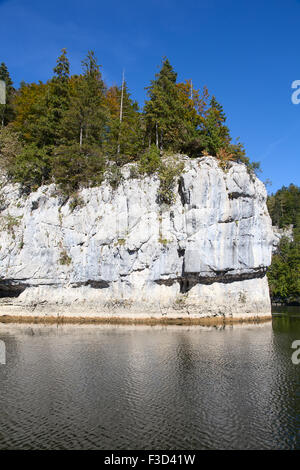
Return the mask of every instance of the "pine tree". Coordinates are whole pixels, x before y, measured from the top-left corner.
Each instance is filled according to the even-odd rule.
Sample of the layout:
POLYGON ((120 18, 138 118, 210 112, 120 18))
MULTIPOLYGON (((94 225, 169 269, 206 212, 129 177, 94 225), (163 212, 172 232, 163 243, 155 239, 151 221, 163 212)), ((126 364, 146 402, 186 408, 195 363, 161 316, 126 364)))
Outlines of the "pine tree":
POLYGON ((199 156, 204 148, 203 142, 199 141, 199 130, 203 121, 204 113, 207 105, 208 95, 207 89, 204 87, 202 95, 199 90, 193 88, 192 82, 186 80, 185 82, 177 84, 178 91, 181 104, 182 132, 182 137, 180 151, 186 152, 191 156, 199 156))
POLYGON ((204 136, 203 141, 205 146, 205 150, 213 156, 217 156, 218 152, 222 149, 228 149, 231 140, 229 130, 225 124, 226 118, 223 108, 216 99, 213 95, 210 101, 210 106, 206 112, 202 125, 201 134, 204 136))
POLYGON ((93 51, 89 51, 87 57, 82 62, 83 74, 72 78, 70 86, 70 105, 68 111, 65 113, 62 125, 65 138, 65 143, 72 142, 78 142, 80 147, 84 144, 97 144, 100 148, 103 144, 106 132, 106 126, 108 117, 105 102, 105 87, 100 70, 100 66, 98 65, 93 51))
POLYGON ((53 70, 55 75, 53 77, 48 83, 47 91, 41 104, 43 110, 40 115, 39 125, 41 145, 55 146, 59 145, 62 139, 62 134, 61 121, 70 104, 69 89, 69 61, 68 61, 66 49, 62 49, 61 54, 57 59, 57 63, 53 70))
POLYGON ((155 80, 152 80, 150 86, 146 88, 149 99, 145 104, 144 110, 146 125, 146 133, 150 146, 153 142, 159 149, 167 148, 176 148, 179 144, 179 138, 178 133, 180 125, 180 102, 176 85, 177 74, 173 69, 168 59, 164 58, 160 72, 155 76, 155 80))
POLYGON ((142 121, 137 102, 132 100, 125 80, 122 88, 114 86, 107 90, 106 97, 106 102, 109 113, 109 124, 108 122, 109 131, 105 148, 107 154, 113 158, 117 164, 125 163, 136 158, 143 146, 143 136, 142 121), (122 102, 122 112, 120 112, 121 107, 122 102))
POLYGON ((175 151, 181 151, 187 148, 189 143, 193 140, 197 138, 197 131, 201 123, 201 119, 206 103, 206 94, 200 95, 199 91, 192 89, 192 84, 190 80, 183 83, 176 83, 177 75, 173 69, 169 61, 165 57, 160 71, 147 89, 149 99, 145 105, 144 110, 146 125, 146 133, 149 144, 154 143, 160 149, 169 149, 175 151))

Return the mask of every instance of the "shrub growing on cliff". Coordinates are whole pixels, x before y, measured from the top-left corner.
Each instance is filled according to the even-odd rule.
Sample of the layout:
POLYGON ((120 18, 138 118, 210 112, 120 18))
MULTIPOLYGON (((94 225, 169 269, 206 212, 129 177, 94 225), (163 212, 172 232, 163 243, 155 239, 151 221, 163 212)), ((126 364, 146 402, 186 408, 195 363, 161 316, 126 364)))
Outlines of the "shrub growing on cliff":
POLYGON ((21 153, 23 148, 23 144, 19 133, 14 130, 11 126, 7 126, 0 130, 0 160, 1 168, 7 171, 7 172, 11 177, 14 173, 14 166, 16 159, 21 153))
POLYGON ((158 191, 158 199, 160 203, 165 203, 169 205, 175 202, 175 186, 178 181, 179 177, 182 173, 184 168, 183 162, 180 163, 173 162, 169 163, 165 163, 161 165, 159 171, 160 185, 158 191))
POLYGON ((101 152, 97 147, 92 147, 83 145, 81 148, 79 144, 75 144, 68 146, 61 146, 54 152, 53 159, 53 167, 52 174, 55 180, 59 185, 62 191, 67 195, 71 195, 82 186, 93 186, 101 183, 105 169, 105 160, 101 152))
POLYGON ((158 171, 160 167, 161 163, 160 150, 153 144, 141 154, 139 164, 139 170, 141 174, 146 174, 150 175, 158 171))
POLYGON ((32 143, 25 146, 22 150, 16 157, 11 169, 14 181, 21 183, 29 191, 37 189, 40 185, 50 182, 51 166, 51 159, 49 150, 46 147, 42 148, 38 148, 36 144, 32 143))
POLYGON ((176 181, 182 173, 184 168, 184 163, 179 161, 163 159, 161 157, 160 152, 156 146, 152 143, 151 147, 144 152, 140 159, 138 169, 141 174, 146 174, 150 175, 155 173, 159 176, 160 183, 158 191, 158 200, 160 203, 173 204, 175 196, 174 192, 176 181))
POLYGON ((63 248, 60 254, 59 263, 62 265, 67 265, 67 266, 71 264, 72 260, 70 256, 68 255, 66 250, 64 249, 63 248))

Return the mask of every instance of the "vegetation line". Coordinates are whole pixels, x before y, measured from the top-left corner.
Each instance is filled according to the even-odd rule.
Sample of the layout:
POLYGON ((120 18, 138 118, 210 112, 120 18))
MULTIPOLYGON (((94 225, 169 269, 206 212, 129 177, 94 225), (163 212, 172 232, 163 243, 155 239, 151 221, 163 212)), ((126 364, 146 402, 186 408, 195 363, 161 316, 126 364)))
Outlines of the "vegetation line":
POLYGON ((192 88, 192 81, 177 82, 177 75, 167 58, 163 59, 161 68, 147 88, 147 99, 142 111, 132 98, 123 75, 122 85, 108 87, 103 81, 101 69, 92 50, 82 62, 82 74, 71 75, 67 51, 63 49, 54 69, 54 75, 45 83, 21 83, 19 89, 15 89, 8 70, 4 62, 0 66, 0 80, 6 81, 7 103, 0 106, 0 115, 3 125, 0 131, 0 165, 11 180, 20 183, 27 192, 37 189, 41 185, 55 182, 64 193, 75 198, 79 189, 100 184, 105 174, 114 188, 122 181, 120 169, 125 163, 136 162, 138 174, 157 173, 161 179, 161 202, 170 202, 173 198, 171 189, 180 167, 173 169, 172 165, 165 166, 163 156, 172 153, 182 153, 192 157, 206 155, 215 155, 224 169, 229 161, 243 162, 253 171, 258 169, 258 164, 250 162, 241 143, 232 141, 223 109, 214 96, 210 96, 205 86, 202 91, 192 88))

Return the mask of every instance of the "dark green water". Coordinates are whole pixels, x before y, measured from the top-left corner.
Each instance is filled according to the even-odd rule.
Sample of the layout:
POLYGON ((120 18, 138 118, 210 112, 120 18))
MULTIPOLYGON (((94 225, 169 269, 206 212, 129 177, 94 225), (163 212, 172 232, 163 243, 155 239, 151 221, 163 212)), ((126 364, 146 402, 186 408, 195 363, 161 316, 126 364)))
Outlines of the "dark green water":
POLYGON ((300 449, 300 365, 294 365, 291 360, 293 339, 300 339, 300 317, 288 316, 275 316, 272 322, 261 325, 246 325, 222 328, 185 327, 103 326, 50 326, 0 325, 0 339, 6 343, 7 363, 0 366, 0 449, 274 449, 300 449))

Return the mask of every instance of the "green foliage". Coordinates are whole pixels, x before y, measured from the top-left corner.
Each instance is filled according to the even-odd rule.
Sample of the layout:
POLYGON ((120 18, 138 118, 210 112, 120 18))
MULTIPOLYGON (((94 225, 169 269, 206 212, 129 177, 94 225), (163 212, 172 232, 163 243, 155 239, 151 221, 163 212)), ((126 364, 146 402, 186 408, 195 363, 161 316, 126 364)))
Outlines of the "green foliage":
POLYGON ((274 301, 280 301, 286 303, 300 303, 300 247, 299 238, 295 238, 294 242, 290 242, 287 238, 282 238, 279 245, 277 253, 273 255, 272 263, 268 273, 268 277, 271 296, 274 301))
POLYGON ((228 149, 230 142, 230 136, 228 127, 225 125, 226 117, 222 107, 217 101, 213 95, 210 102, 210 106, 206 112, 202 124, 201 135, 203 142, 204 147, 207 152, 211 155, 217 155, 220 150, 224 148, 228 149))
POLYGON ((16 226, 17 228, 20 224, 20 218, 22 217, 14 217, 9 214, 5 216, 1 216, 1 228, 6 231, 10 233, 13 238, 15 238, 15 233, 14 233, 16 226))
POLYGON ((104 98, 105 87, 100 70, 100 66, 98 65, 93 51, 89 51, 87 57, 82 61, 83 75, 72 77, 70 85, 70 103, 69 108, 65 113, 61 122, 63 139, 64 143, 76 142, 80 145, 97 145, 100 149, 106 136, 108 116, 104 98))
POLYGON ((104 145, 105 152, 118 166, 131 161, 135 160, 143 148, 143 123, 141 114, 140 114, 137 102, 132 100, 126 84, 124 82, 123 93, 121 87, 114 86, 107 90, 105 101, 109 115, 108 122, 108 131, 104 145), (122 100, 122 110, 120 113, 121 107, 122 100))
POLYGON ((242 144, 232 142, 223 109, 214 96, 210 98, 206 88, 201 92, 193 88, 190 80, 177 84, 177 74, 167 58, 163 59, 161 69, 147 89, 148 97, 143 112, 140 112, 138 105, 132 98, 125 81, 122 86, 106 87, 94 53, 90 50, 82 63, 82 74, 70 76, 70 66, 66 50, 62 49, 53 70, 54 74, 46 83, 22 83, 19 89, 15 91, 5 64, 0 65, 0 77, 6 81, 9 102, 2 110, 4 128, 0 133, 0 165, 12 179, 22 184, 26 190, 32 190, 45 183, 56 182, 65 194, 71 195, 81 187, 99 184, 105 173, 113 188, 117 187, 122 178, 121 167, 128 162, 137 162, 137 169, 132 168, 132 176, 157 173, 160 179, 159 198, 160 202, 171 204, 174 197, 174 185, 182 167, 169 165, 162 162, 162 154, 186 153, 192 157, 210 154, 219 159, 221 167, 226 169, 229 160, 245 163, 251 172, 257 169, 245 154, 242 144))
POLYGON ((9 175, 12 175, 15 161, 19 154, 22 152, 23 146, 19 133, 15 131, 11 126, 7 126, 0 130, 0 162, 1 168, 7 171, 9 175))
POLYGON ((281 228, 290 224, 293 224, 295 226, 299 226, 300 220, 300 189, 297 185, 290 184, 289 188, 284 186, 274 194, 268 197, 267 203, 269 212, 272 219, 273 225, 276 225, 281 228))
POLYGON ((260 162, 256 162, 254 161, 252 162, 246 157, 242 158, 241 157, 241 162, 246 164, 248 171, 250 174, 254 174, 258 176, 261 172, 262 171, 261 168, 260 162))
POLYGON ((175 151, 180 151, 186 141, 191 138, 198 124, 197 113, 194 108, 194 102, 187 96, 188 88, 183 84, 176 84, 177 74, 173 69, 167 58, 164 58, 160 72, 155 76, 155 80, 151 80, 151 85, 147 88, 148 100, 145 104, 144 111, 146 126, 146 138, 148 142, 154 144, 162 150, 171 149, 175 151))
POLYGON ((268 272, 268 277, 271 295, 272 299, 286 303, 300 303, 300 188, 292 184, 288 187, 283 187, 268 198, 268 208, 273 224, 282 228, 291 224, 293 225, 293 241, 289 241, 285 236, 280 241, 276 254, 273 255, 271 267, 268 272))
POLYGON ((158 239, 158 242, 164 246, 166 246, 172 241, 170 240, 169 240, 165 238, 164 238, 160 235, 158 239))
POLYGON ((45 148, 38 148, 36 144, 32 143, 24 146, 21 152, 15 158, 11 171, 12 172, 14 181, 22 184, 27 191, 36 190, 41 185, 49 182, 51 171, 51 159, 49 149, 45 148))
POLYGON ((79 196, 78 192, 74 192, 76 193, 71 194, 69 204, 70 211, 72 212, 77 208, 83 207, 84 205, 84 200, 79 196))
POLYGON ((16 117, 12 123, 13 128, 18 132, 23 140, 28 143, 34 143, 40 146, 46 145, 45 136, 45 129, 48 125, 47 120, 47 96, 49 88, 49 84, 44 84, 40 82, 39 84, 28 84, 22 83, 20 89, 18 90, 14 99, 14 108, 16 113, 16 117))
POLYGON ((94 186, 102 182, 105 169, 105 160, 100 150, 96 147, 83 145, 80 148, 79 144, 73 144, 68 146, 62 145, 55 150, 53 157, 53 163, 52 174, 56 182, 64 193, 68 195, 71 195, 81 187, 85 187, 94 186))
POLYGON ((183 173, 184 165, 183 163, 169 162, 171 163, 166 163, 161 165, 159 173, 160 180, 160 184, 158 192, 158 199, 160 203, 164 203, 169 205, 175 202, 175 193, 174 191, 176 182, 178 181, 180 175, 183 173))
POLYGON ((71 257, 68 254, 66 250, 67 249, 62 249, 60 254, 59 263, 62 265, 70 265, 72 261, 71 257))
POLYGON ((160 169, 161 164, 161 160, 160 153, 156 146, 152 143, 151 147, 144 151, 140 157, 139 166, 139 170, 141 174, 146 174, 150 175, 156 172, 160 169))
POLYGON ((149 174, 157 173, 159 177, 160 181, 158 192, 158 200, 160 203, 171 204, 174 202, 175 198, 174 190, 176 181, 182 173, 184 168, 183 162, 168 158, 162 159, 159 151, 153 143, 149 149, 148 149, 141 155, 138 169, 141 174, 149 174))
POLYGON ((109 168, 106 176, 109 183, 113 189, 116 189, 120 183, 123 177, 119 166, 117 166, 114 162, 109 168))

